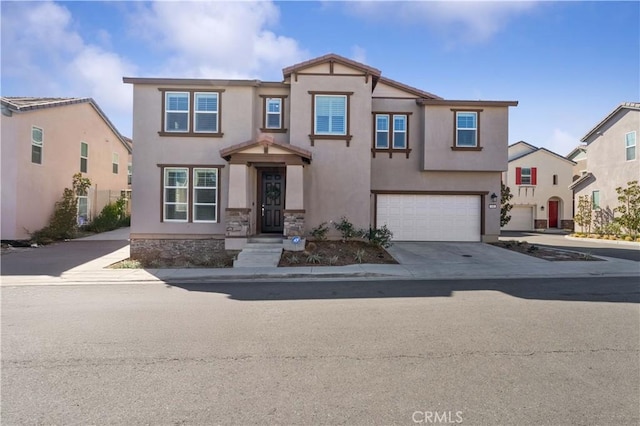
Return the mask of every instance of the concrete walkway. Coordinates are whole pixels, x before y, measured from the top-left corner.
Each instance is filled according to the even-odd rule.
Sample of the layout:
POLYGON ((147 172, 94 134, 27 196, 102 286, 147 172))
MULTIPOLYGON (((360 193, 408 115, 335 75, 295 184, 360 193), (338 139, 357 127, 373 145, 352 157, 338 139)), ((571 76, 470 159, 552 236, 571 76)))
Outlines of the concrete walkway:
POLYGON ((381 279, 421 279, 430 280, 453 279, 514 279, 523 278, 640 276, 640 263, 624 259, 604 258, 600 261, 564 261, 553 262, 480 243, 396 243, 388 250, 400 264, 360 264, 344 266, 294 267, 263 267, 156 269, 112 269, 107 267, 130 256, 127 241, 114 240, 118 234, 121 238, 128 237, 128 227, 112 232, 40 248, 32 248, 2 256, 2 286, 33 285, 50 285, 197 282, 240 280, 280 280, 293 279, 318 280, 351 278, 366 280, 381 279), (55 253, 70 253, 65 258, 68 262, 52 272, 38 271, 32 266, 44 258, 48 250, 55 253), (69 256, 79 260, 68 265, 69 256), (114 249, 106 251, 110 243, 114 249))

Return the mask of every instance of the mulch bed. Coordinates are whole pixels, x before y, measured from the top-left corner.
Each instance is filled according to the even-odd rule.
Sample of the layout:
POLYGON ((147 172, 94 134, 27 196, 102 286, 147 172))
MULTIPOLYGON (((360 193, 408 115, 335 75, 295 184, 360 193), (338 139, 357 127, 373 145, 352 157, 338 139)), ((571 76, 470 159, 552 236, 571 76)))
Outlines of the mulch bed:
POLYGON ((535 257, 550 261, 602 261, 602 259, 584 253, 580 253, 549 248, 536 245, 521 241, 502 241, 495 243, 490 243, 491 245, 535 257))
POLYGON ((307 242, 305 251, 294 252, 284 251, 278 266, 283 267, 308 266, 340 266, 363 263, 364 264, 397 264, 396 260, 383 248, 374 246, 365 242, 359 241, 317 241, 315 242, 307 242))

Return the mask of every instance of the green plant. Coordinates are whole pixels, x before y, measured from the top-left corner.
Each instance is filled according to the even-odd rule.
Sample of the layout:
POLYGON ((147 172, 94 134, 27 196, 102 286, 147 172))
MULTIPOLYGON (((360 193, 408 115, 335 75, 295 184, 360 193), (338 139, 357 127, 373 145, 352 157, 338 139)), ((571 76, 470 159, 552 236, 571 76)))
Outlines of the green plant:
POLYGON ((359 263, 362 263, 364 260, 365 255, 365 251, 363 249, 358 249, 354 255, 354 259, 359 263))
POLYGON ((502 183, 501 184, 501 208, 500 227, 504 226, 509 223, 512 217, 508 214, 513 207, 514 206, 508 202, 515 196, 510 192, 510 188, 502 183))
POLYGON ((139 261, 131 259, 126 259, 122 261, 115 264, 111 266, 111 268, 116 269, 138 269, 142 267, 141 263, 139 261))
POLYGON ((391 232, 385 224, 380 228, 371 228, 367 231, 363 231, 361 232, 369 242, 371 244, 378 247, 382 247, 386 248, 392 246, 391 240, 393 236, 392 230, 391 232))
POLYGON ((322 257, 320 254, 316 253, 310 253, 307 257, 306 259, 307 263, 317 264, 321 263, 322 259, 322 257))
POLYGON ((581 231, 586 232, 587 234, 591 232, 592 214, 592 205, 591 200, 589 195, 583 196, 578 196, 578 203, 576 207, 577 212, 574 216, 574 221, 577 225, 581 227, 581 231))
POLYGON ((334 222, 334 227, 341 233, 343 241, 347 241, 357 237, 361 235, 359 231, 355 227, 345 216, 342 216, 339 222, 334 222))
POLYGON ((299 257, 297 255, 293 254, 292 254, 287 257, 288 262, 292 264, 298 264, 300 261, 299 257))
POLYGON ((130 222, 130 218, 125 215, 126 199, 121 197, 114 203, 107 204, 103 209, 98 216, 97 215, 86 228, 88 230, 94 232, 104 232, 116 229, 125 223, 130 222))
POLYGON ((618 207, 614 208, 614 212, 621 214, 616 220, 620 227, 625 229, 627 234, 634 238, 640 234, 640 187, 637 180, 627 182, 627 188, 620 187, 616 188, 619 203, 621 203, 618 207))
POLYGON ((328 260, 329 265, 333 265, 337 263, 339 260, 339 256, 335 255, 333 256, 331 256, 328 260))
POLYGON ((329 229, 326 222, 323 222, 311 230, 311 234, 314 239, 320 241, 326 240, 326 235, 329 229))

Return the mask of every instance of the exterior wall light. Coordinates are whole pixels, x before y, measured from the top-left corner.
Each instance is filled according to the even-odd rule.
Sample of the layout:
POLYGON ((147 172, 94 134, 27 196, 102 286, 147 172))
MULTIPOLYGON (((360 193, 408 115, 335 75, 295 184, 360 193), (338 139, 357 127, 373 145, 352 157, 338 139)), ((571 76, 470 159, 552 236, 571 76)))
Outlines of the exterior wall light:
POLYGON ((492 193, 490 197, 492 202, 492 203, 496 203, 498 198, 496 194, 494 193, 492 193))

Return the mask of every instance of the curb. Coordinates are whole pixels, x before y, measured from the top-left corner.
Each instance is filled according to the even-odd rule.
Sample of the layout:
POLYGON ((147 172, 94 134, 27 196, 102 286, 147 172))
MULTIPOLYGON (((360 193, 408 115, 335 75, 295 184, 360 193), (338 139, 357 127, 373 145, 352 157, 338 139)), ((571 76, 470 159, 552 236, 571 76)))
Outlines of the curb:
POLYGON ((573 237, 568 235, 563 238, 574 241, 595 242, 610 244, 615 245, 626 245, 640 248, 640 242, 621 241, 617 240, 608 240, 592 238, 573 237))

